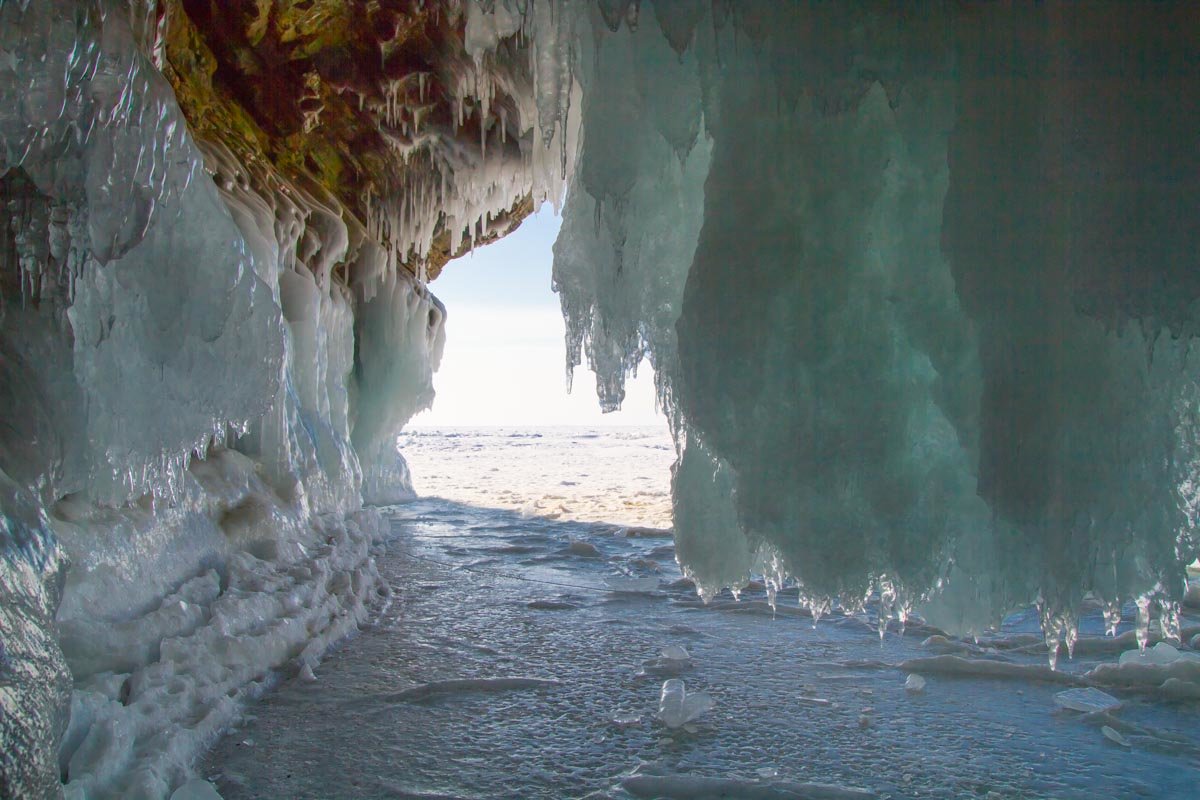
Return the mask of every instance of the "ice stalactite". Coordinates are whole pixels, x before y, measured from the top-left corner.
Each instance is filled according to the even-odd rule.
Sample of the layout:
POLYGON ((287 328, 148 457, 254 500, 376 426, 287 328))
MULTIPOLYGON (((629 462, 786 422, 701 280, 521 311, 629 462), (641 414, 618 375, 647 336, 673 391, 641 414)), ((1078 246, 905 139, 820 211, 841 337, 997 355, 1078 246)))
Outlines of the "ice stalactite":
POLYGON ((559 208, 565 191, 578 136, 578 112, 572 109, 572 97, 578 90, 566 52, 574 19, 565 0, 540 0, 527 4, 506 0, 484 4, 473 1, 451 5, 449 12, 464 15, 463 52, 445 52, 435 74, 412 73, 395 85, 405 98, 389 100, 384 111, 390 118, 409 108, 412 119, 403 121, 412 134, 399 136, 383 130, 403 154, 407 170, 393 183, 377 187, 368 220, 368 233, 385 244, 394 262, 419 264, 430 256, 436 236, 444 229, 449 234, 449 254, 504 233, 511 224, 507 214, 515 200, 528 197, 534 209, 549 201, 559 208), (454 112, 449 124, 421 121, 430 78, 444 87, 454 112))
POLYGON ((554 282, 567 322, 568 375, 586 354, 597 375, 597 392, 604 409, 618 408, 624 396, 624 377, 647 355, 657 372, 659 394, 665 408, 671 409, 670 395, 677 360, 675 327, 701 221, 711 144, 701 133, 701 117, 683 119, 682 110, 699 108, 701 89, 693 54, 676 55, 653 29, 642 28, 628 36, 586 37, 580 45, 579 76, 589 89, 582 99, 582 123, 587 136, 564 212, 563 232, 555 246, 554 282))
POLYGON ((1180 31, 1194 23, 1194 11, 1166 5, 1145 16, 1114 4, 974 9, 935 4, 902 11, 885 4, 647 3, 631 18, 628 4, 600 3, 581 13, 573 55, 583 94, 583 135, 554 271, 568 327, 568 369, 587 355, 605 408, 620 404, 623 377, 649 356, 682 453, 675 475, 676 534, 681 561, 706 594, 761 570, 795 579, 803 604, 857 609, 870 592, 890 600, 880 617, 920 608, 937 622, 961 631, 980 630, 1012 607, 1039 602, 1049 642, 1071 648, 1078 607, 1088 592, 1107 603, 1151 593, 1168 622, 1195 552, 1196 389, 1194 212, 1200 197, 1195 149, 1182 145, 1197 120, 1174 99, 1195 92, 1200 79, 1180 31), (666 245, 656 263, 647 263, 647 242, 666 245))
POLYGON ((756 31, 732 24, 696 47, 709 63, 726 59, 706 98, 707 128, 714 141, 700 236, 687 280, 677 329, 680 356, 679 403, 686 422, 736 477, 734 501, 740 526, 755 545, 775 548, 807 598, 859 598, 886 583, 902 596, 932 586, 953 530, 988 524, 987 508, 975 496, 969 460, 971 442, 955 428, 955 413, 976 390, 969 325, 958 308, 947 265, 939 252, 941 199, 946 187, 945 141, 953 122, 953 88, 947 79, 949 53, 913 74, 904 56, 919 47, 935 60, 941 31, 937 17, 915 16, 899 43, 883 38, 886 19, 855 20, 856 11, 828 9, 807 21, 804 14, 768 14, 756 31), (829 51, 853 50, 852 36, 868 36, 874 79, 846 73, 829 51), (800 36, 805 22, 836 32, 797 66, 788 36, 800 36), (739 37, 759 35, 760 55, 740 58, 730 54, 739 37))

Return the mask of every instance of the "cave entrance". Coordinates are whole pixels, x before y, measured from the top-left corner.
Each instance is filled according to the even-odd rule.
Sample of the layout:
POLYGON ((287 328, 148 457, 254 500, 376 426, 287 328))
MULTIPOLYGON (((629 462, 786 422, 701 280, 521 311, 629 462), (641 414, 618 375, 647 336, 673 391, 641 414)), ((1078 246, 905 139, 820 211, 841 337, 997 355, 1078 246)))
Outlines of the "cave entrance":
POLYGON ((433 381, 438 395, 433 407, 414 418, 400 438, 401 450, 410 464, 417 493, 481 506, 516 510, 529 516, 663 528, 670 527, 670 467, 675 455, 665 417, 655 408, 654 375, 647 362, 628 383, 621 410, 602 414, 593 387, 593 375, 585 367, 577 368, 573 391, 568 392, 564 376, 564 323, 557 296, 551 289, 552 248, 562 222, 548 203, 510 235, 449 263, 430 287, 447 307, 447 340, 443 359, 433 381))

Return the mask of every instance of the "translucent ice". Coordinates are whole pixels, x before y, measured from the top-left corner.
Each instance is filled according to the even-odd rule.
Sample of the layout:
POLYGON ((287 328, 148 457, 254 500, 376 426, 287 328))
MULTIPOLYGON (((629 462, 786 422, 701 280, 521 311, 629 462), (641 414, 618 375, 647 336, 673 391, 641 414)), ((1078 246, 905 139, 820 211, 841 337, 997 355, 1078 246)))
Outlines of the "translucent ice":
POLYGON ((1118 699, 1106 693, 1091 687, 1066 690, 1055 694, 1055 703, 1061 707, 1085 713, 1109 711, 1120 707, 1121 703, 1118 699))
POLYGON ((671 729, 677 729, 697 719, 715 706, 714 700, 705 692, 688 693, 683 680, 671 679, 663 683, 660 696, 657 719, 671 729))
POLYGON ((1106 738, 1123 747, 1129 748, 1131 744, 1121 733, 1106 725, 1107 726, 1102 726, 1101 731, 1106 738))
POLYGON ((1166 642, 1158 642, 1152 647, 1146 649, 1128 650, 1121 654, 1118 661, 1119 665, 1132 664, 1158 665, 1165 666, 1181 659, 1200 662, 1200 654, 1180 651, 1166 642))

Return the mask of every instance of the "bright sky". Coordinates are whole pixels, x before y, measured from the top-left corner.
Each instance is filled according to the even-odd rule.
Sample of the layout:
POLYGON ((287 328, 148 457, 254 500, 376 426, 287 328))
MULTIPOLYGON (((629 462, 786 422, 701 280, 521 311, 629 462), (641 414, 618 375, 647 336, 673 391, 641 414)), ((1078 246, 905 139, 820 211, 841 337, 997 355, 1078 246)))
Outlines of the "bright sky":
POLYGON ((564 326, 557 295, 551 291, 552 247, 562 222, 547 204, 510 235, 448 264, 430 287, 447 307, 447 343, 441 367, 433 378, 437 396, 433 409, 414 417, 411 427, 488 426, 524 427, 552 425, 665 425, 665 420, 655 409, 652 369, 644 362, 636 380, 628 382, 622 410, 602 415, 596 398, 594 374, 584 365, 576 369, 572 395, 566 394, 564 326))

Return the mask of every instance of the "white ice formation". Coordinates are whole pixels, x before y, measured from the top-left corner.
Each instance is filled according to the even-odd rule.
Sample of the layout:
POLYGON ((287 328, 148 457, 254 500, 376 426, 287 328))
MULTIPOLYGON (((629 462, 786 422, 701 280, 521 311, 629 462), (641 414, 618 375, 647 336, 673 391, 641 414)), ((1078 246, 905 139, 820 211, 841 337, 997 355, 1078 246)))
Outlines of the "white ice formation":
POLYGON ((656 718, 670 729, 677 729, 701 717, 715 706, 715 702, 710 695, 704 692, 687 692, 684 681, 673 678, 664 682, 661 688, 659 705, 656 718))
POLYGON ((880 627, 918 607, 935 623, 961 632, 981 631, 1008 609, 1037 602, 1052 654, 1075 643, 1077 609, 1087 593, 1119 610, 1119 601, 1143 597, 1147 615, 1171 626, 1184 590, 1184 566, 1197 552, 1197 351, 1199 152, 1190 144, 1200 111, 1178 100, 1200 89, 1189 11, 1171 4, 1136 10, 1116 4, 1051 4, 1037 8, 885 3, 654 2, 575 5, 583 134, 553 269, 568 328, 568 369, 588 359, 604 407, 619 405, 625 377, 648 357, 681 454, 673 477, 678 558, 706 596, 762 573, 775 589, 785 584, 818 614, 837 604, 854 611, 872 594, 880 599, 880 627))

